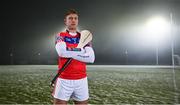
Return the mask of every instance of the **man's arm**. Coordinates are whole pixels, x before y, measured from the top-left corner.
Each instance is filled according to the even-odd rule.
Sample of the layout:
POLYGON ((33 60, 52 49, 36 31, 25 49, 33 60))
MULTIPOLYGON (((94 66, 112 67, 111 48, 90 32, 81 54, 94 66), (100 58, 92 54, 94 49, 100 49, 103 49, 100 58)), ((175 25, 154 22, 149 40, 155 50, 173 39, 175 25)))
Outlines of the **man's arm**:
POLYGON ((71 58, 72 58, 72 56, 79 54, 84 53, 84 50, 82 49, 78 50, 80 51, 75 51, 67 50, 67 48, 65 42, 62 41, 55 44, 57 45, 55 47, 57 52, 60 57, 71 58))
POLYGON ((93 47, 87 46, 83 49, 82 47, 82 49, 78 51, 74 51, 68 50, 67 49, 65 42, 58 42, 55 47, 57 52, 60 57, 71 58, 84 62, 89 63, 93 63, 95 59, 94 50, 91 48, 93 47))
POLYGON ((75 53, 72 55, 72 59, 73 58, 80 61, 88 63, 93 63, 95 59, 94 49, 93 51, 92 47, 88 46, 84 48, 85 52, 83 53, 75 53))

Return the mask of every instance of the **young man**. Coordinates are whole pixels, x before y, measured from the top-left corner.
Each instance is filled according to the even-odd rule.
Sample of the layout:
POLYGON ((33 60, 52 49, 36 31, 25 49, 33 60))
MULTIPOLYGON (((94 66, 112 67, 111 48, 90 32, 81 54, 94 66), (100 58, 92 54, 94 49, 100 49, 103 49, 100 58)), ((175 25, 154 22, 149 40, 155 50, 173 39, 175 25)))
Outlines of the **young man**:
POLYGON ((78 13, 74 10, 70 10, 66 13, 65 17, 64 22, 66 26, 66 31, 64 32, 59 33, 56 37, 56 45, 55 47, 57 52, 59 56, 59 65, 58 67, 59 69, 64 65, 68 58, 73 58, 73 59, 66 69, 64 70, 56 81, 53 93, 52 94, 54 98, 54 104, 67 104, 68 100, 71 98, 74 100, 75 104, 88 104, 88 100, 89 96, 86 69, 86 63, 93 63, 95 59, 95 57, 91 42, 87 44, 84 48, 76 48, 77 44, 78 45, 81 34, 77 32, 78 20, 78 13))

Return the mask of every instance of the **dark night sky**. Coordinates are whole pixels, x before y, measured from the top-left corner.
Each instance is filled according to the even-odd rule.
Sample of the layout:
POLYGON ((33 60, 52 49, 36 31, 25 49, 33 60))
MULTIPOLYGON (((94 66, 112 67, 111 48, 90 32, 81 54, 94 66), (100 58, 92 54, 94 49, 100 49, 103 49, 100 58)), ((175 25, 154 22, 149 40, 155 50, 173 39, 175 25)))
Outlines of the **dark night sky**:
MULTIPOLYGON (((93 40, 93 44, 96 56, 95 64, 128 64, 139 65, 148 64, 150 65, 155 64, 155 46, 145 46, 146 43, 138 43, 142 41, 133 36, 138 35, 138 27, 148 18, 154 15, 161 15, 165 17, 170 20, 169 14, 173 12, 173 20, 175 24, 174 29, 175 54, 180 55, 180 34, 179 36, 180 30, 180 0, 9 0, 5 1, 1 1, 1 12, 0 51, 0 64, 57 64, 57 55, 54 48, 54 36, 57 32, 61 31, 64 26, 63 20, 64 14, 68 9, 72 8, 76 9, 80 13, 80 18, 79 29, 87 29, 93 32, 94 37, 93 40), (125 53, 127 49, 128 53, 126 55, 125 53), (13 53, 12 57, 9 55, 13 53)), ((171 42, 170 38, 164 42, 160 42, 159 49, 159 64, 171 64, 171 42)))

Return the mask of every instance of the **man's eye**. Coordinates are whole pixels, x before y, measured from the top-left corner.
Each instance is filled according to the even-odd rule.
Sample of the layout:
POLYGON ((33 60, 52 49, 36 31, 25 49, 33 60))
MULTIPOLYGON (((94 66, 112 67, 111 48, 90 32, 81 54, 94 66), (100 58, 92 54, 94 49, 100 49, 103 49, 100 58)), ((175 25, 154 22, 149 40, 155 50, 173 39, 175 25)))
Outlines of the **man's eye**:
POLYGON ((72 20, 74 18, 70 17, 68 18, 72 20))

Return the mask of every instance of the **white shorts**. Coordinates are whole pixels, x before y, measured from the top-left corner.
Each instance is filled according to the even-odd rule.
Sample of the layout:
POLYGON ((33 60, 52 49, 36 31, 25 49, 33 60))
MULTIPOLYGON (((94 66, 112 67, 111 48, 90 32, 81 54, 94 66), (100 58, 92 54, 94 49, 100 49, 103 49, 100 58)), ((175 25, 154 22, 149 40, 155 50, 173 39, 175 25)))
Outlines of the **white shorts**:
POLYGON ((84 101, 88 99, 89 98, 89 94, 88 87, 87 77, 84 77, 86 78, 75 80, 70 80, 59 78, 58 78, 54 87, 54 90, 52 94, 54 98, 67 101, 71 98, 75 100, 76 101, 84 101))

